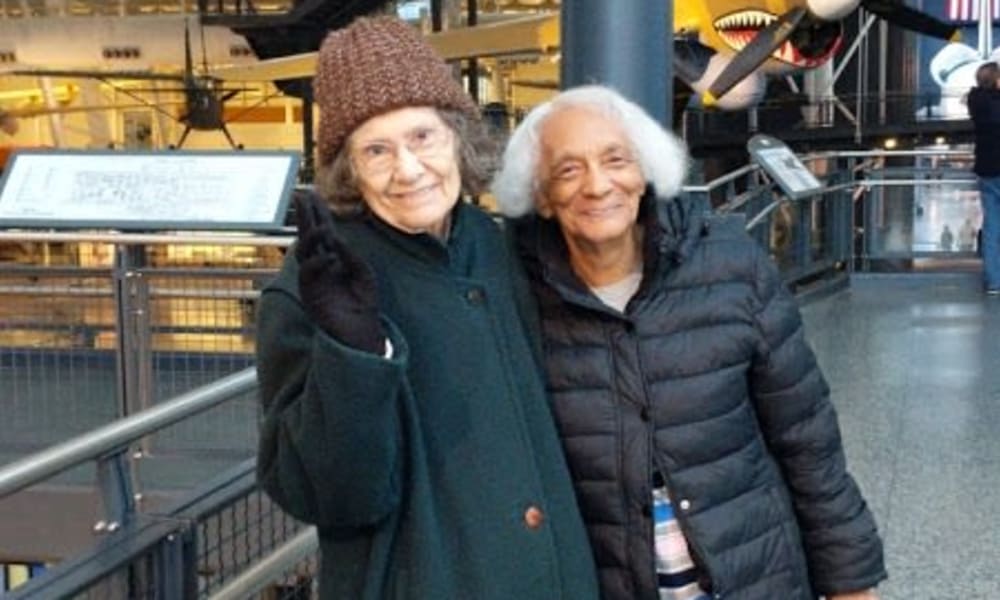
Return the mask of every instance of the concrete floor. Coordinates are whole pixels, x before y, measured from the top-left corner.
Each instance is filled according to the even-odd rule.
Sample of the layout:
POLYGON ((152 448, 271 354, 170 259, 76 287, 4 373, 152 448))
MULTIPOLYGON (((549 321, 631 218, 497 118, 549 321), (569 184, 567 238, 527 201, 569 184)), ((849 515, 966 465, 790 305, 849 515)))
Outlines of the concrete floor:
POLYGON ((938 599, 1000 599, 1000 436, 995 434, 1000 426, 1000 299, 982 294, 977 273, 954 275, 872 275, 853 278, 850 289, 802 307, 808 335, 829 382, 839 414, 849 466, 873 510, 884 539, 890 578, 879 590, 883 600, 938 599))

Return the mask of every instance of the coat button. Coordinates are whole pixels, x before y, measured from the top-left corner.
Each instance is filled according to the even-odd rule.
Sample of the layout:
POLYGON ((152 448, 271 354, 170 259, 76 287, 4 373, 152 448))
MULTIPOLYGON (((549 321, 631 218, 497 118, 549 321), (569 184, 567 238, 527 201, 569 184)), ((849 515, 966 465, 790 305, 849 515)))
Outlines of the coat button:
POLYGON ((471 288, 467 290, 465 295, 468 302, 472 304, 481 304, 485 297, 483 290, 479 288, 471 288))
POLYGON ((679 505, 680 509, 686 511, 690 509, 691 505, 690 501, 687 499, 682 499, 679 503, 679 505))
POLYGON ((524 517, 524 524, 530 529, 538 529, 542 524, 544 520, 544 514, 541 509, 536 506, 532 505, 525 510, 524 517))
POLYGON ((650 412, 649 407, 643 406, 640 411, 640 417, 643 422, 650 422, 650 412))

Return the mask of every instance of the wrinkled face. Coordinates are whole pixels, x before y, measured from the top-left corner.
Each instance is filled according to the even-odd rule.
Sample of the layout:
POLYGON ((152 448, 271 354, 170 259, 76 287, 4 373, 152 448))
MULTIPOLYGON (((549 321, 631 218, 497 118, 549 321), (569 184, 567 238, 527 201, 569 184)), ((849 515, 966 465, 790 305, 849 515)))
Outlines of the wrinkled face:
POLYGON ((428 233, 443 240, 450 226, 450 214, 458 199, 461 188, 461 178, 457 155, 457 141, 455 135, 434 109, 427 107, 413 107, 395 110, 369 119, 354 131, 348 141, 349 154, 359 190, 368 207, 385 222, 407 233, 428 233))
POLYGON ((540 129, 540 153, 537 177, 539 186, 536 196, 536 205, 541 216, 555 218, 559 223, 571 253, 583 247, 600 250, 634 238, 640 200, 646 184, 632 145, 618 122, 593 108, 583 107, 559 108, 545 120, 540 129))

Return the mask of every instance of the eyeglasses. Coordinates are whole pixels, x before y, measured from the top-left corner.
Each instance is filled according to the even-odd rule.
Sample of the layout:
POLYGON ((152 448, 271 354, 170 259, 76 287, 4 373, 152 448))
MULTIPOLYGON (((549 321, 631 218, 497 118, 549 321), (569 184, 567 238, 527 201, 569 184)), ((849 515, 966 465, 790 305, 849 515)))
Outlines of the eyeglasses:
POLYGON ((387 140, 378 140, 360 145, 352 150, 351 156, 355 166, 365 174, 373 176, 384 175, 393 171, 397 165, 402 147, 419 160, 424 160, 438 157, 451 150, 452 136, 451 131, 444 127, 436 126, 419 126, 406 134, 403 144, 399 145, 387 140))

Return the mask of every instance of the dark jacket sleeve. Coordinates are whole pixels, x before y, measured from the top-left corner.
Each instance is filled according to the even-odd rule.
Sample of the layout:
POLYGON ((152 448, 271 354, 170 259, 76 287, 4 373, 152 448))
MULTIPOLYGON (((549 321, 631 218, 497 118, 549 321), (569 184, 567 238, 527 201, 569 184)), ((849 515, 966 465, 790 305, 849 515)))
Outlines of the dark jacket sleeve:
POLYGON ((801 533, 812 582, 816 592, 824 595, 862 590, 872 587, 886 577, 881 543, 874 520, 855 482, 847 470, 836 413, 829 396, 829 390, 804 335, 803 325, 795 300, 786 289, 772 262, 755 243, 755 287, 759 302, 756 318, 762 338, 751 373, 751 391, 760 424, 767 443, 778 463, 788 486, 801 533))
POLYGON ((967 105, 970 117, 977 126, 1000 126, 1000 90, 995 90, 975 88, 969 92, 967 99, 967 105))
POLYGON ((308 317, 298 299, 294 273, 294 263, 262 295, 259 308, 257 355, 259 388, 263 410, 257 469, 260 485, 282 508, 300 520, 318 525, 320 529, 357 528, 377 523, 397 507, 400 498, 401 464, 399 398, 405 391, 406 346, 395 328, 386 323, 394 354, 389 359, 349 348, 322 332, 308 317))

